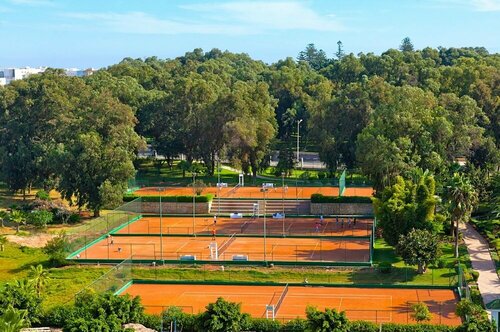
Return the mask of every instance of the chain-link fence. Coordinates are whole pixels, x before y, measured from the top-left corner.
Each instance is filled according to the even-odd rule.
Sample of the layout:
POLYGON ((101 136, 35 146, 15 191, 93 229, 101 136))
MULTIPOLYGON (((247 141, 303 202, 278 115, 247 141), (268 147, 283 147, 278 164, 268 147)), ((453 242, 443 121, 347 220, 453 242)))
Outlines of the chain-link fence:
POLYGON ((69 254, 69 258, 76 258, 86 254, 86 249, 98 241, 117 228, 125 226, 141 217, 142 205, 142 198, 138 198, 111 211, 107 212, 102 216, 91 221, 90 224, 83 228, 79 228, 71 233, 68 234, 68 245, 66 250, 69 254))

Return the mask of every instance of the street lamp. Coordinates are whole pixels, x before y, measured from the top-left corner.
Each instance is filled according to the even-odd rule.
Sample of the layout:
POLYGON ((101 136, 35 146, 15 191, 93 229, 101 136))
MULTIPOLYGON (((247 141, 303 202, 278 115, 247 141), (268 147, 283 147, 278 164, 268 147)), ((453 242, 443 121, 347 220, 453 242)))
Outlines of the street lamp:
POLYGON ((264 230, 264 261, 267 266, 267 241, 266 243, 267 230, 266 225, 267 227, 266 220, 266 207, 267 205, 266 194, 268 190, 268 189, 264 187, 264 188, 261 189, 261 192, 263 192, 264 198, 264 226, 263 224, 264 230))
POLYGON ((297 163, 300 163, 299 149, 300 135, 300 123, 304 120, 302 119, 298 120, 297 121, 297 163))
POLYGON ((193 231, 193 236, 195 236, 195 214, 196 204, 195 200, 196 196, 195 179, 197 174, 195 173, 197 172, 193 172, 192 174, 193 178, 193 219, 192 223, 193 231))
POLYGON ((161 197, 162 199, 161 193, 161 189, 162 188, 158 187, 159 197, 159 204, 160 222, 160 257, 163 263, 163 244, 162 227, 162 202, 161 197))
POLYGON ((284 205, 284 190, 285 192, 284 179, 285 173, 283 172, 281 173, 282 177, 282 227, 282 235, 284 238, 285 234, 285 223, 284 218, 285 220, 284 205))
MULTIPOLYGON (((300 135, 300 123, 304 120, 302 119, 298 120, 297 121, 297 162, 299 165, 300 161, 299 149, 300 135)), ((296 192, 297 210, 297 215, 298 213, 298 172, 296 175, 296 192)))
POLYGON ((220 160, 219 155, 217 159, 218 175, 218 190, 217 188, 218 194, 217 193, 218 200, 218 204, 217 215, 220 215, 220 190, 221 186, 220 173, 221 170, 220 165, 220 160))

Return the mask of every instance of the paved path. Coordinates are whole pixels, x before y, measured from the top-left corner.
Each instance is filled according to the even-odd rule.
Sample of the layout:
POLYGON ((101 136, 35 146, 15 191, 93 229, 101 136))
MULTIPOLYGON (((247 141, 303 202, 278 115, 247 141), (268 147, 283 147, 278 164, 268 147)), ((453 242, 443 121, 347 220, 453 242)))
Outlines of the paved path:
POLYGON ((496 272, 494 263, 490 255, 488 242, 469 224, 459 226, 461 231, 470 257, 473 269, 479 272, 478 286, 483 298, 484 303, 486 304, 496 299, 500 299, 500 279, 496 272))

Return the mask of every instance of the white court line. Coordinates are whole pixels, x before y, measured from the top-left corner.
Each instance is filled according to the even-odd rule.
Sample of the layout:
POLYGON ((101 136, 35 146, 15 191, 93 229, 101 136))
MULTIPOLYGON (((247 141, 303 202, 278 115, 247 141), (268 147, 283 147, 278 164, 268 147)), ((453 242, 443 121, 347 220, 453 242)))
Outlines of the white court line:
POLYGON ((188 246, 186 245, 190 242, 187 241, 183 244, 185 245, 183 245, 176 250, 176 254, 177 253, 186 246, 188 246))
POLYGON ((310 256, 310 260, 311 258, 312 260, 315 253, 316 249, 318 246, 321 240, 316 242, 316 246, 312 249, 312 252, 310 256))

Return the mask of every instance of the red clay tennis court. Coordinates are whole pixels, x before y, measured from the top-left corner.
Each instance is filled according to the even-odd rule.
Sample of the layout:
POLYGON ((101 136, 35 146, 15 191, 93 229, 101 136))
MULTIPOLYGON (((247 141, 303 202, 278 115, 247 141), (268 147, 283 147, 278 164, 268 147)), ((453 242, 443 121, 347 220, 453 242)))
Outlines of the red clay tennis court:
MULTIPOLYGON (((324 218, 322 224, 320 218, 304 218, 294 217, 290 218, 279 219, 267 218, 266 225, 266 231, 268 235, 282 235, 291 236, 296 235, 319 236, 371 236, 373 219, 348 217, 336 218, 324 218)), ((115 233, 120 234, 160 234, 160 224, 161 226, 161 233, 166 235, 173 234, 193 234, 193 217, 176 217, 166 216, 161 218, 156 216, 147 216, 142 218, 127 225, 115 233)), ((252 235, 262 235, 264 232, 264 225, 263 218, 246 218, 234 219, 222 217, 218 217, 215 225, 212 217, 196 217, 194 224, 195 234, 211 234, 214 226, 218 235, 223 235, 241 234, 252 235)))
POLYGON ((362 239, 302 238, 267 238, 264 252, 264 238, 246 237, 218 237, 214 240, 209 236, 198 237, 166 236, 123 236, 119 235, 103 239, 79 252, 72 255, 71 259, 89 259, 101 261, 112 260, 123 260, 133 256, 133 260, 191 260, 212 261, 221 260, 226 261, 241 260, 241 256, 245 256, 247 261, 290 262, 357 262, 362 263, 370 261, 370 239, 362 239), (209 246, 213 243, 218 244, 216 252, 209 246))
POLYGON ((453 290, 445 289, 358 288, 344 287, 290 286, 207 285, 179 284, 148 284, 134 283, 123 292, 135 296, 139 296, 148 313, 158 313, 170 306, 177 306, 189 313, 196 313, 203 312, 207 304, 215 302, 219 296, 231 302, 242 303, 242 311, 248 313, 254 317, 266 318, 266 306, 270 305, 274 306, 275 318, 281 320, 289 320, 299 317, 305 317, 305 310, 308 305, 316 306, 321 310, 332 308, 345 312, 350 320, 365 320, 380 323, 386 322, 409 323, 414 323, 411 318, 409 307, 416 302, 424 302, 429 308, 432 314, 431 324, 459 325, 462 321, 454 314, 458 298, 453 290))
MULTIPOLYGON (((316 193, 328 196, 339 196, 339 187, 284 187, 279 186, 274 188, 270 188, 266 193, 266 197, 272 199, 293 199, 297 198, 304 199, 310 199, 311 195, 316 193)), ((240 187, 226 188, 208 187, 204 189, 203 194, 210 194, 217 195, 219 192, 221 198, 257 198, 261 199, 264 197, 260 187, 240 187)), ((145 187, 135 191, 134 194, 141 196, 180 196, 184 195, 193 196, 193 187, 145 187)), ((346 196, 361 196, 370 197, 373 193, 373 188, 369 187, 347 187, 343 195, 346 196)))

